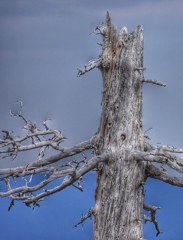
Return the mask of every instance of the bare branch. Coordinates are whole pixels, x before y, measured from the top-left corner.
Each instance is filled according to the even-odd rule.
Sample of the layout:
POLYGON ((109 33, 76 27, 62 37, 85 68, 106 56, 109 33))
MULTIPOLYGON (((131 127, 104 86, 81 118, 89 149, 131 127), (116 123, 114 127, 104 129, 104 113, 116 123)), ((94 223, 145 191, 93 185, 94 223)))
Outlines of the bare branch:
POLYGON ((141 67, 137 67, 134 69, 139 71, 140 70, 145 71, 147 69, 142 67, 141 67))
POLYGON ((13 168, 0 169, 0 174, 1 176, 0 181, 5 181, 7 189, 7 192, 0 192, 0 197, 10 197, 12 200, 9 207, 9 211, 12 207, 15 200, 23 200, 29 206, 32 202, 34 206, 39 206, 44 197, 59 191, 70 185, 72 185, 83 192, 82 183, 82 175, 94 168, 95 168, 97 163, 104 160, 101 156, 89 161, 83 153, 84 160, 78 161, 72 161, 57 168, 49 165, 58 161, 82 152, 85 150, 94 148, 97 140, 97 135, 88 140, 70 148, 64 148, 59 145, 65 138, 62 136, 61 131, 51 129, 47 126, 46 121, 43 122, 44 130, 39 130, 34 122, 34 125, 22 115, 22 109, 23 105, 20 101, 21 107, 19 115, 11 113, 12 116, 21 117, 26 124, 24 127, 29 133, 25 136, 20 138, 15 136, 8 131, 2 131, 6 134, 0 140, 0 153, 3 158, 10 156, 16 157, 19 152, 39 148, 39 152, 37 160, 25 166, 21 166, 13 168), (61 178, 65 177, 61 185, 55 188, 49 190, 45 190, 34 197, 35 192, 42 189, 57 178, 61 178), (46 173, 45 178, 36 185, 32 187, 29 186, 32 180, 32 176, 39 173, 46 173), (22 187, 11 186, 10 177, 21 177, 25 182, 22 187), (49 146, 61 152, 44 159, 45 151, 48 146, 49 146), (29 175, 29 181, 24 177, 29 175), (27 140, 32 142, 27 144, 27 140), (73 183, 78 180, 77 184, 73 183))
POLYGON ((143 82, 148 83, 150 83, 161 86, 166 87, 166 84, 159 82, 156 80, 148 79, 144 79, 143 82))
POLYGON ((149 211, 151 216, 151 217, 144 216, 145 222, 146 223, 147 221, 152 222, 153 222, 157 231, 156 236, 157 236, 162 233, 159 228, 158 223, 158 221, 156 219, 156 212, 159 208, 160 210, 160 207, 157 207, 146 204, 143 205, 144 210, 149 211))
POLYGON ((90 71, 95 68, 100 66, 101 62, 101 59, 99 58, 97 59, 93 59, 89 61, 89 62, 84 65, 84 70, 78 68, 77 71, 78 69, 78 75, 76 76, 80 77, 80 76, 85 74, 85 73, 90 71))
MULTIPOLYGON (((30 205, 33 202, 34 206, 38 206, 40 201, 44 199, 44 197, 45 197, 62 190, 67 187, 71 185, 82 191, 83 191, 82 185, 80 184, 84 181, 83 180, 82 176, 91 170, 95 168, 98 163, 106 160, 109 158, 109 154, 104 154, 106 155, 97 156, 86 162, 81 166, 79 165, 84 162, 82 160, 79 162, 72 161, 66 165, 70 168, 64 170, 60 170, 52 167, 52 171, 49 171, 49 176, 45 179, 36 185, 32 187, 27 186, 31 181, 32 180, 32 176, 31 175, 29 181, 24 178, 25 182, 25 185, 23 186, 12 189, 10 183, 10 178, 6 176, 0 180, 4 180, 6 182, 7 190, 6 192, 0 192, 0 197, 10 197, 13 201, 14 199, 13 204, 15 200, 22 200, 24 201, 26 205, 30 205), (58 178, 64 177, 62 176, 66 176, 65 177, 61 184, 53 189, 45 190, 35 196, 34 197, 33 193, 41 189, 46 186, 51 182, 58 178), (76 180, 77 181, 78 179, 78 184, 74 184, 76 180)), ((12 206, 13 205, 10 205, 10 210, 12 206)))
POLYGON ((14 116, 22 118, 25 123, 28 124, 29 124, 30 120, 29 122, 22 114, 23 106, 23 102, 19 100, 15 101, 19 103, 20 103, 20 109, 19 114, 16 114, 12 113, 11 109, 10 112, 10 116, 14 116))
POLYGON ((36 133, 31 134, 27 134, 26 136, 21 138, 17 138, 13 136, 7 131, 3 131, 5 130, 1 131, 7 134, 4 136, 4 140, 0 139, 0 148, 3 150, 0 150, 0 152, 1 154, 13 152, 13 154, 16 150, 17 152, 30 150, 43 147, 44 146, 50 146, 55 149, 58 150, 63 151, 64 149, 63 147, 59 146, 60 141, 66 138, 64 137, 63 137, 60 131, 56 130, 49 130, 41 131, 37 130, 36 133), (38 143, 37 140, 34 140, 34 137, 38 137, 43 136, 50 135, 52 134, 53 135, 50 139, 43 141, 40 140, 40 137, 38 143), (29 139, 31 139, 33 143, 28 145, 21 145, 21 143, 29 139), (11 146, 12 144, 12 148, 11 146))
POLYGON ((8 209, 9 212, 14 205, 14 200, 12 198, 10 205, 8 209))
POLYGON ((171 146, 159 146, 161 147, 156 147, 159 149, 163 151, 166 151, 176 153, 183 153, 183 148, 178 148, 171 146))
POLYGON ((147 132, 153 129, 151 128, 147 129, 144 133, 144 137, 150 140, 149 136, 146 135, 147 132))
MULTIPOLYGON (((2 197, 6 197, 12 195, 16 193, 21 193, 21 192, 25 194, 26 193, 34 192, 39 190, 40 189, 44 187, 49 183, 54 180, 63 176, 63 172, 61 171, 59 171, 55 170, 51 176, 46 179, 35 186, 33 187, 28 187, 27 184, 28 186, 28 182, 27 180, 25 186, 20 187, 13 189, 8 189, 8 191, 3 193, 4 192, 0 192, 0 196, 2 197)), ((74 168, 71 172, 70 170, 70 174, 73 174, 74 170, 74 168)))
MULTIPOLYGON (((30 204, 52 194, 60 191, 71 185, 78 179, 85 174, 96 167, 96 165, 100 162, 106 161, 109 157, 109 154, 103 154, 105 155, 97 156, 93 158, 86 164, 81 167, 78 171, 74 172, 74 176, 73 173, 71 177, 66 177, 62 183, 62 184, 54 188, 43 192, 34 197, 33 196, 29 197, 28 196, 24 202, 29 205, 30 204)), ((59 172, 58 170, 57 175, 59 178, 59 172)))
POLYGON ((38 161, 42 160, 43 156, 44 158, 46 147, 48 146, 43 146, 42 148, 41 146, 38 157, 38 161))
POLYGON ((42 172, 45 170, 44 166, 54 163, 60 160, 77 154, 82 152, 83 151, 88 149, 92 149, 94 146, 95 140, 95 136, 89 140, 81 143, 70 148, 65 148, 64 152, 62 152, 58 154, 53 155, 40 161, 38 160, 25 166, 15 167, 17 168, 12 168, 0 169, 0 175, 5 174, 14 176, 18 176, 22 175, 23 176, 27 175, 32 174, 32 171, 36 173, 41 172, 42 172))
POLYGON ((94 208, 90 208, 87 214, 83 216, 82 214, 81 219, 81 221, 77 223, 77 224, 73 226, 73 228, 77 227, 79 224, 83 224, 85 220, 86 221, 88 218, 92 219, 92 215, 96 214, 95 213, 94 208))
POLYGON ((77 185, 73 183, 72 185, 76 188, 83 192, 83 188, 81 184, 83 181, 84 183, 82 175, 78 180, 78 184, 77 185))
POLYGON ((106 28, 104 25, 104 22, 103 22, 96 27, 94 29, 92 33, 90 33, 90 35, 94 33, 97 35, 99 34, 104 35, 106 28))
POLYGON ((154 162, 161 163, 168 166, 176 171, 183 173, 183 159, 182 159, 178 157, 168 153, 164 151, 161 151, 161 147, 160 149, 156 149, 151 151, 152 152, 144 152, 136 151, 134 154, 136 158, 136 160, 141 160, 150 162, 154 162))
POLYGON ((64 148, 59 144, 66 138, 62 136, 62 131, 55 130, 49 129, 49 128, 46 123, 47 119, 43 122, 44 130, 40 131, 34 122, 34 124, 30 121, 25 118, 22 114, 23 103, 21 101, 17 101, 20 103, 20 110, 19 114, 15 114, 10 111, 10 115, 12 116, 22 118, 26 125, 22 128, 28 131, 28 135, 27 133, 26 136, 20 137, 15 136, 10 132, 6 130, 1 131, 6 134, 3 137, 3 139, 0 139, 0 155, 1 153, 0 159, 6 158, 12 156, 14 161, 17 156, 19 152, 24 151, 40 148, 39 154, 38 156, 38 160, 41 160, 44 156, 46 148, 50 146, 51 147, 56 150, 60 151, 64 151, 64 148), (27 143, 30 142, 32 143, 27 143))
POLYGON ((171 176, 163 171, 156 167, 152 164, 149 163, 146 169, 147 178, 148 177, 152 177, 150 178, 158 179, 165 182, 175 186, 178 186, 183 187, 183 179, 180 179, 176 177, 172 176, 171 176))

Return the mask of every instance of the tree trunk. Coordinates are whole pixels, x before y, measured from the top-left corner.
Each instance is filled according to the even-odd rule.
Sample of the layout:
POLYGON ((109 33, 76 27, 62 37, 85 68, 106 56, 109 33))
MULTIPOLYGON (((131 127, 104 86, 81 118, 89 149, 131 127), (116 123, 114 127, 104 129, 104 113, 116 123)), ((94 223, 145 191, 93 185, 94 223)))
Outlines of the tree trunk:
POLYGON ((143 239, 143 203, 144 199, 143 190, 143 185, 145 176, 144 163, 135 161, 129 154, 135 150, 143 150, 142 123, 142 96, 143 74, 143 46, 142 27, 138 25, 138 29, 128 35, 127 30, 124 26, 117 38, 116 33, 116 28, 111 22, 109 14, 107 12, 106 21, 106 26, 102 33, 103 37, 103 43, 100 68, 103 78, 103 88, 102 111, 99 130, 99 137, 97 150, 100 155, 107 151, 112 153, 110 159, 102 165, 98 166, 97 179, 97 186, 95 195, 96 199, 94 227, 94 240, 110 240, 114 239, 131 240, 136 240, 143 239))

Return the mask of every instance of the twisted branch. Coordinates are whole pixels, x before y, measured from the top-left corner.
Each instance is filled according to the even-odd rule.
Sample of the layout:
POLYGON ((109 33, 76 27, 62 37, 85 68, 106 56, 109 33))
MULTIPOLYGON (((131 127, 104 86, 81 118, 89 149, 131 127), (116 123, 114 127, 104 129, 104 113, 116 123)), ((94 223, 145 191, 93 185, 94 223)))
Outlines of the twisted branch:
MULTIPOLYGON (((95 168, 98 163, 106 160, 109 158, 109 154, 106 154, 101 156, 97 156, 88 161, 83 164, 84 160, 79 162, 75 162, 75 161, 68 163, 69 169, 64 170, 60 170, 52 167, 52 171, 49 172, 50 176, 36 185, 32 187, 27 186, 30 182, 26 181, 26 185, 12 189, 10 183, 10 177, 4 177, 0 180, 4 180, 6 182, 7 190, 6 192, 0 192, 0 196, 3 197, 9 197, 13 200, 24 200, 25 203, 28 207, 32 202, 34 205, 44 199, 44 197, 48 196, 62 190, 67 187, 74 184, 79 190, 83 190, 81 183, 82 183, 82 176, 84 175, 91 170, 95 168), (60 185, 52 189, 46 190, 42 189, 44 190, 42 192, 37 194, 34 197, 33 193, 41 189, 47 185, 51 182, 59 178, 63 177, 64 175, 65 177, 60 185), (79 179, 78 184, 79 185, 77 185, 73 183, 79 179)), ((67 165, 63 165, 64 167, 67 165)))
POLYGON ((162 233, 159 228, 158 223, 158 221, 156 219, 156 212, 159 208, 160 210, 160 207, 157 207, 146 204, 143 205, 144 210, 149 211, 149 212, 151 216, 149 217, 145 215, 144 214, 145 223, 148 222, 146 221, 153 222, 157 231, 156 236, 157 236, 162 233))
POLYGON ((6 158, 12 156, 14 160, 21 151, 25 151, 39 149, 38 155, 34 162, 26 165, 10 168, 0 169, 0 181, 4 181, 6 185, 6 191, 0 191, 0 197, 8 197, 12 200, 9 207, 9 211, 14 204, 15 200, 23 200, 28 207, 31 203, 35 206, 39 206, 41 201, 47 196, 62 190, 71 185, 83 192, 82 182, 83 182, 82 176, 97 166, 95 165, 101 161, 105 161, 108 155, 95 157, 90 160, 83 154, 83 158, 79 161, 72 160, 65 164, 61 164, 57 168, 51 165, 59 160, 64 159, 82 152, 86 150, 95 148, 95 146, 97 139, 96 135, 89 140, 76 145, 70 148, 64 148, 60 145, 65 138, 62 135, 61 131, 50 129, 47 125, 47 119, 43 123, 44 130, 40 130, 35 124, 25 118, 22 114, 23 103, 19 100, 20 106, 20 110, 19 114, 13 114, 10 110, 10 115, 12 116, 21 118, 26 125, 22 128, 27 130, 28 132, 26 136, 20 137, 15 136, 12 132, 5 130, 3 132, 3 139, 0 139, 0 159, 6 158), (45 190, 44 188, 51 182, 59 178, 62 178, 61 184, 53 189, 45 190), (58 153, 44 159, 45 151, 49 146, 58 151, 58 153), (41 173, 45 174, 41 181, 34 186, 31 186, 32 180, 36 174, 40 174, 41 173), (23 181, 22 186, 18 187, 16 185, 16 179, 21 177, 23 181), (15 179, 14 183, 10 180, 15 179), (29 180, 26 180, 28 176, 29 180))

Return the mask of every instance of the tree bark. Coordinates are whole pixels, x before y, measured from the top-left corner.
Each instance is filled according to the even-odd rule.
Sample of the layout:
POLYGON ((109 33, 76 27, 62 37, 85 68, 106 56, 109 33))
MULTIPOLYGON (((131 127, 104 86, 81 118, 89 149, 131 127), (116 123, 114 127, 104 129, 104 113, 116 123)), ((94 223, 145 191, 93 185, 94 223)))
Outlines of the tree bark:
POLYGON ((143 203, 144 199, 143 190, 143 184, 145 180, 145 170, 143 161, 138 162, 129 154, 135 150, 143 151, 142 120, 142 99, 143 71, 143 47, 142 26, 140 26, 133 32, 128 34, 125 27, 121 30, 118 36, 116 36, 117 29, 111 22, 109 14, 107 12, 106 20, 106 24, 102 32, 103 38, 103 44, 101 56, 101 63, 99 67, 103 77, 103 88, 102 111, 98 133, 99 137, 97 148, 97 154, 103 154, 110 151, 112 157, 106 162, 99 165, 97 173, 97 185, 95 194, 96 202, 95 208, 94 235, 95 240, 111 239, 136 240, 143 239, 143 203))

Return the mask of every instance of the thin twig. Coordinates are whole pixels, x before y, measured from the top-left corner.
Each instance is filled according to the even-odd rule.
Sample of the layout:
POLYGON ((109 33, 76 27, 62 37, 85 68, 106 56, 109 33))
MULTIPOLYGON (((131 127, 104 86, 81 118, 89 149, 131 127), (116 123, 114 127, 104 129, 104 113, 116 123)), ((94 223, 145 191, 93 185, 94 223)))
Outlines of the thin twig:
POLYGON ((166 84, 159 82, 156 80, 148 79, 144 79, 143 82, 148 83, 150 83, 161 86, 166 87, 166 84))
POLYGON ((84 220, 85 222, 88 218, 92 219, 92 215, 94 215, 95 211, 94 212, 94 208, 90 208, 87 214, 83 216, 82 214, 81 217, 81 221, 74 225, 73 228, 77 227, 79 225, 84 223, 84 220))

